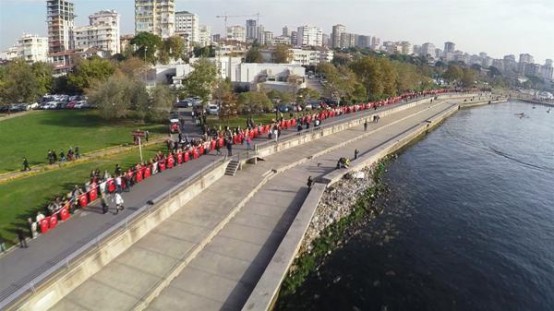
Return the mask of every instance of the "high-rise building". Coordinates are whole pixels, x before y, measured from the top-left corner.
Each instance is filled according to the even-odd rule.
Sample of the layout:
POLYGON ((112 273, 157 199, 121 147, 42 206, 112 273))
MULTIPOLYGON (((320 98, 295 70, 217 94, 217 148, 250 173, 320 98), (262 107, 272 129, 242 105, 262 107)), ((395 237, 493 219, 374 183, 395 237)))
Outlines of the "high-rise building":
POLYGON ((436 58, 435 47, 433 43, 426 42, 428 43, 424 43, 421 48, 421 55, 424 56, 430 56, 434 58, 436 58))
POLYGON ((295 46, 299 45, 298 42, 298 32, 296 31, 291 31, 290 40, 290 44, 293 46, 295 46))
POLYGON ((250 19, 246 20, 246 39, 252 41, 258 39, 258 34, 257 21, 253 19, 250 19))
POLYGON ((4 54, 2 58, 7 60, 11 60, 15 58, 21 58, 30 63, 35 62, 48 62, 48 37, 39 37, 38 35, 24 34, 13 47, 9 48, 4 54))
POLYGON ((331 40, 331 47, 334 48, 341 48, 345 46, 341 46, 341 37, 342 33, 345 33, 346 29, 347 28, 343 25, 337 24, 339 25, 335 25, 332 27, 331 40))
POLYGON ((284 26, 282 29, 282 36, 291 36, 290 30, 288 26, 284 26))
POLYGON ((179 12, 175 12, 175 34, 176 34, 184 38, 188 46, 192 46, 194 43, 199 43, 199 19, 197 15, 193 13, 186 11, 181 11, 179 12))
POLYGON ((305 25, 298 27, 297 32, 297 46, 322 46, 322 30, 314 26, 305 25))
POLYGON ((241 42, 246 42, 246 34, 245 27, 238 25, 233 26, 227 27, 227 32, 226 39, 229 40, 233 40, 241 42))
POLYGON ((115 10, 104 10, 95 13, 89 16, 89 25, 74 28, 74 48, 85 50, 89 48, 94 48, 114 54, 120 53, 120 16, 115 10))
POLYGON ((135 0, 135 33, 148 32, 155 34, 163 38, 171 37, 175 31, 175 0, 135 0))
POLYGON ((442 51, 446 54, 447 53, 454 53, 455 51, 455 43, 451 42, 445 42, 444 47, 444 51, 442 51))
POLYGON ((371 48, 374 49, 378 49, 380 47, 381 43, 381 39, 377 37, 373 36, 371 39, 371 48))
POLYGON ((264 41, 266 45, 273 45, 273 32, 269 31, 264 31, 264 41))
POLYGON ((56 53, 65 51, 73 48, 73 31, 75 14, 74 13, 74 3, 66 0, 47 0, 47 15, 48 31, 49 53, 56 53))
POLYGON ((524 54, 520 54, 519 59, 519 63, 527 63, 531 64, 534 63, 534 57, 531 55, 526 53, 524 54))
POLYGON ((360 35, 359 34, 358 39, 356 46, 360 48, 369 48, 371 45, 371 37, 366 35, 360 35))
POLYGON ((273 37, 273 44, 277 45, 281 44, 282 45, 291 45, 291 37, 289 36, 276 36, 278 37, 273 37))
POLYGON ((411 55, 413 52, 413 48, 411 43, 407 41, 402 41, 401 43, 400 41, 401 50, 401 54, 407 55, 411 55))
POLYGON ((255 38, 260 45, 264 45, 266 44, 265 39, 265 29, 263 25, 260 25, 256 27, 256 36, 255 38))
POLYGON ((211 35, 211 31, 210 27, 205 25, 201 25, 200 27, 199 25, 199 37, 198 42, 201 47, 203 47, 211 45, 211 39, 212 39, 211 35))
POLYGON ((530 54, 524 53, 525 54, 520 54, 519 59, 518 67, 518 71, 521 75, 522 74, 536 75, 535 72, 536 71, 534 67, 532 69, 530 65, 535 63, 534 62, 534 58, 530 54))

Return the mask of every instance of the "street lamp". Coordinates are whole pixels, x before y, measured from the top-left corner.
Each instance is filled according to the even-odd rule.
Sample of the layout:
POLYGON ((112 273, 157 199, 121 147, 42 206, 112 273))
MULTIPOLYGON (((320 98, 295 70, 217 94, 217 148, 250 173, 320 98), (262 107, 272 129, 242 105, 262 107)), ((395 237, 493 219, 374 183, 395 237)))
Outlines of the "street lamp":
MULTIPOLYGON (((147 51, 148 49, 146 45, 144 48, 144 61, 146 66, 147 61, 146 59, 147 51)), ((147 82, 147 70, 149 69, 145 68, 144 81, 146 85, 147 82)))

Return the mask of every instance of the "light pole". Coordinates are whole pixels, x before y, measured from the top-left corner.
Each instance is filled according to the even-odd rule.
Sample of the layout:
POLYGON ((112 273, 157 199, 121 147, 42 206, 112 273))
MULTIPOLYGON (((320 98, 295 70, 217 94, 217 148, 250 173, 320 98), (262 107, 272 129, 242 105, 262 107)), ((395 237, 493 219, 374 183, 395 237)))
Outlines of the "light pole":
MULTIPOLYGON (((146 45, 144 48, 144 57, 145 67, 147 63, 146 57, 148 48, 147 47, 146 45)), ((146 85, 147 82, 147 70, 149 69, 145 68, 144 81, 146 85)))

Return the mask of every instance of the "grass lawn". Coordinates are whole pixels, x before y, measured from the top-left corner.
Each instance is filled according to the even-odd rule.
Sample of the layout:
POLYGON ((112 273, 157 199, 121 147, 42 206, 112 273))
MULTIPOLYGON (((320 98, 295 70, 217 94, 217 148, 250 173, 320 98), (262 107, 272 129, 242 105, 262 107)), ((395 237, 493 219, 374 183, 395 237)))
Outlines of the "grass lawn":
MULTIPOLYGON (((138 151, 134 151, 118 154, 114 156, 98 159, 85 163, 38 174, 38 175, 17 179, 13 181, 2 184, 0 188, 0 234, 6 241, 7 246, 12 245, 16 238, 16 228, 20 227, 26 229, 26 219, 29 217, 35 217, 38 210, 43 210, 47 203, 58 195, 65 194, 70 191, 75 184, 82 185, 89 179, 90 171, 98 167, 101 171, 108 170, 112 175, 117 162, 125 169, 141 160, 138 151)), ((165 145, 149 146, 143 149, 143 157, 146 160, 152 157, 154 153, 160 150, 165 151, 165 145)))
POLYGON ((130 132, 139 128, 143 130, 149 130, 153 136, 160 134, 165 134, 167 130, 166 125, 158 124, 140 124, 130 121, 116 123, 106 122, 99 117, 96 110, 61 110, 57 111, 37 111, 24 116, 4 120, 0 122, 0 160, 0 173, 22 170, 22 158, 26 156, 31 166, 47 163, 47 153, 49 149, 54 149, 58 155, 62 150, 65 154, 70 147, 79 146, 81 154, 100 149, 132 142, 132 137, 130 132))

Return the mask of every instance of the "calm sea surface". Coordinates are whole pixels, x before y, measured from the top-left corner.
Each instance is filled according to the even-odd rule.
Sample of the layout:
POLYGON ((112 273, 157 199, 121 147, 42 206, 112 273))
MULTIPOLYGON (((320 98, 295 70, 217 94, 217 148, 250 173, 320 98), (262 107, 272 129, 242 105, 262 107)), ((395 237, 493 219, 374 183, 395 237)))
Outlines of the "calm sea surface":
POLYGON ((384 213, 368 225, 342 248, 332 254, 318 272, 313 273, 295 295, 287 301, 287 309, 318 310, 496 310, 554 310, 554 109, 548 114, 547 107, 518 102, 492 105, 460 111, 423 139, 403 152, 389 167, 385 180, 392 193, 383 201, 384 213), (524 112, 524 118, 515 114, 524 112))

